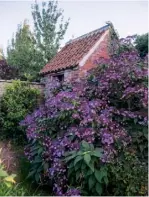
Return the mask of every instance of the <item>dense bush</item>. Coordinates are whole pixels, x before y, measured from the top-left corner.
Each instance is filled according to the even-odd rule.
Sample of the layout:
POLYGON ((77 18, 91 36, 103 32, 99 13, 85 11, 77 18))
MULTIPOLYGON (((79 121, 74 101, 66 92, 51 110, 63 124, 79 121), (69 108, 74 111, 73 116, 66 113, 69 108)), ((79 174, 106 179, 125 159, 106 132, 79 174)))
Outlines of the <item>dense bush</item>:
POLYGON ((25 153, 32 165, 32 168, 29 176, 34 176, 35 180, 41 184, 46 184, 51 187, 55 195, 119 195, 123 196, 128 195, 147 195, 147 102, 148 96, 147 79, 147 60, 141 60, 136 52, 132 51, 123 53, 108 60, 101 59, 96 62, 99 66, 90 72, 86 78, 80 82, 72 82, 73 85, 63 85, 53 82, 53 87, 50 86, 51 92, 47 96, 46 103, 32 114, 27 116, 20 124, 26 127, 27 138, 29 142, 25 149, 25 153))
POLYGON ((135 46, 138 51, 140 55, 140 57, 145 57, 148 53, 148 33, 142 35, 138 35, 135 42, 135 46))
POLYGON ((18 80, 17 81, 13 81, 13 83, 7 86, 4 94, 1 100, 0 106, 1 114, 1 136, 14 140, 17 142, 23 143, 21 142, 25 139, 25 134, 22 130, 22 128, 20 128, 19 123, 27 114, 32 112, 37 106, 38 101, 40 93, 38 89, 32 88, 30 86, 28 82, 22 82, 18 80))
POLYGON ((0 60, 0 79, 6 79, 4 80, 14 79, 18 77, 18 71, 15 67, 9 66, 5 60, 0 60))
POLYGON ((148 53, 148 33, 145 34, 141 35, 136 35, 128 36, 125 38, 121 38, 120 41, 120 45, 117 51, 116 52, 128 51, 135 50, 136 50, 141 58, 147 57, 146 56, 148 53))

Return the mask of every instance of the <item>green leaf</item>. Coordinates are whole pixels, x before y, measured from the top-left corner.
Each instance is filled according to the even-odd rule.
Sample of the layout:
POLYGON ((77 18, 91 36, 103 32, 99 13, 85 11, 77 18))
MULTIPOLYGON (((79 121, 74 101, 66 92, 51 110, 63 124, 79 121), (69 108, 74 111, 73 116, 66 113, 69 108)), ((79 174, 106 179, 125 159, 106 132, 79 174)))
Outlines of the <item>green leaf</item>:
POLYGON ((106 185, 108 185, 109 181, 108 182, 108 177, 106 175, 103 179, 106 185))
POLYGON ((82 155, 83 155, 83 151, 78 151, 76 155, 79 155, 77 156, 82 155))
POLYGON ((34 162, 35 163, 41 163, 42 161, 42 159, 38 156, 36 156, 34 162))
POLYGON ((145 138, 148 139, 148 134, 144 134, 145 138))
POLYGON ((77 171, 76 174, 76 179, 77 181, 80 177, 80 171, 77 171))
POLYGON ((94 145, 92 144, 88 145, 90 146, 90 150, 93 151, 94 149, 94 145))
POLYGON ((80 167, 81 169, 81 162, 79 161, 74 167, 76 172, 80 167))
POLYGON ((67 156, 64 160, 67 162, 76 157, 75 153, 74 155, 72 155, 68 157, 67 156))
POLYGON ((27 177, 27 179, 33 176, 36 172, 36 170, 31 170, 33 171, 30 171, 27 177))
POLYGON ((143 145, 142 145, 139 146, 139 147, 142 154, 144 147, 143 145))
POLYGON ((41 154, 43 152, 43 148, 41 146, 38 151, 38 154, 41 154))
POLYGON ((84 157, 84 161, 85 161, 88 166, 89 164, 89 163, 91 160, 91 156, 89 154, 85 154, 84 157))
POLYGON ((38 173, 35 174, 35 179, 37 183, 39 182, 40 178, 40 174, 38 173))
POLYGON ((0 177, 4 177, 8 176, 7 172, 2 169, 0 169, 0 177))
POLYGON ((93 172, 91 169, 89 169, 86 174, 86 176, 88 176, 94 173, 93 172))
POLYGON ((82 160, 84 158, 81 156, 77 156, 74 161, 74 167, 76 165, 78 161, 82 160))
POLYGON ((67 156, 65 157, 72 155, 72 154, 76 154, 76 151, 68 151, 70 152, 65 152, 64 156, 67 156))
POLYGON ((144 127, 146 128, 143 128, 143 132, 146 139, 148 139, 148 128, 144 127))
POLYGON ((12 187, 12 183, 8 182, 4 182, 4 183, 8 188, 12 187))
POLYGON ((101 157, 102 155, 102 151, 104 150, 100 148, 96 148, 93 152, 92 155, 96 156, 97 157, 101 157))
POLYGON ((42 165, 40 166, 39 167, 37 170, 38 173, 42 171, 43 170, 43 166, 42 165))
POLYGON ((48 169, 49 165, 48 163, 44 162, 43 165, 44 170, 46 171, 48 169))
POLYGON ((82 170, 86 168, 86 165, 83 161, 81 168, 82 170))
POLYGON ((98 182, 101 183, 101 181, 104 176, 104 175, 103 171, 97 170, 95 170, 95 176, 98 182))
POLYGON ((74 169, 73 168, 69 168, 68 171, 68 177, 72 177, 70 176, 74 171, 74 169))
POLYGON ((74 162, 72 160, 69 165, 69 169, 70 168, 74 167, 74 162))
POLYGON ((89 144, 85 141, 83 139, 82 143, 82 147, 86 149, 87 150, 89 150, 90 149, 89 144))
POLYGON ((103 190, 102 191, 102 186, 100 185, 102 184, 96 183, 96 192, 100 195, 101 195, 103 190))
POLYGON ((93 174, 91 177, 90 175, 88 182, 89 186, 89 190, 91 190, 91 188, 95 185, 96 181, 95 177, 94 176, 93 174))
POLYGON ((92 171, 93 173, 94 171, 94 164, 92 163, 88 163, 90 164, 87 164, 90 168, 92 171))

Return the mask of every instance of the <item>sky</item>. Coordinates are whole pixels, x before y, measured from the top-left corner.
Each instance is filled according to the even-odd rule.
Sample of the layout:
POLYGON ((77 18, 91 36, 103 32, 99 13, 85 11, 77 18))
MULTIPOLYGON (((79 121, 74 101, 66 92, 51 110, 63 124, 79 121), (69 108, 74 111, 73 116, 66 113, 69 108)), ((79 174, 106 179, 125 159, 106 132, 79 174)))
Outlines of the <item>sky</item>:
MULTIPOLYGON (((120 37, 125 37, 129 35, 138 34, 142 34, 148 32, 148 1, 142 1, 144 0, 138 1, 109 1, 105 0, 103 1, 99 0, 93 1, 95 0, 85 1, 86 0, 80 1, 79 0, 73 1, 71 0, 67 1, 63 0, 58 2, 59 8, 62 8, 64 11, 64 19, 66 20, 70 17, 70 23, 67 31, 65 35, 64 39, 61 44, 62 46, 68 41, 72 38, 75 38, 91 31, 99 28, 105 25, 107 20, 112 22, 120 37)), ((24 19, 28 19, 32 30, 33 30, 33 22, 31 12, 31 4, 35 1, 22 1, 24 0, 16 1, 4 1, 0 0, 0 47, 4 47, 3 48, 5 52, 9 40, 12 38, 12 34, 16 32, 17 26, 20 23, 24 21, 24 19)), ((42 2, 39 0, 37 0, 37 2, 42 2)))

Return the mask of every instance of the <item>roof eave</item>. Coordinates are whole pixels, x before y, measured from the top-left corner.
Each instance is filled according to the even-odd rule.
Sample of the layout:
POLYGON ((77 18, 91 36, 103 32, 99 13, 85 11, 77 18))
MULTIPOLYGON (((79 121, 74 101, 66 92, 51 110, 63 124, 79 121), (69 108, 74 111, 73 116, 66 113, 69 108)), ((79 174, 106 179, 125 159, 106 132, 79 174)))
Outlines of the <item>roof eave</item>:
POLYGON ((60 68, 55 70, 50 71, 50 70, 46 72, 40 72, 39 74, 40 76, 44 76, 48 74, 59 73, 57 72, 64 71, 70 69, 72 69, 78 66, 79 66, 79 62, 78 64, 70 66, 64 68, 60 68))

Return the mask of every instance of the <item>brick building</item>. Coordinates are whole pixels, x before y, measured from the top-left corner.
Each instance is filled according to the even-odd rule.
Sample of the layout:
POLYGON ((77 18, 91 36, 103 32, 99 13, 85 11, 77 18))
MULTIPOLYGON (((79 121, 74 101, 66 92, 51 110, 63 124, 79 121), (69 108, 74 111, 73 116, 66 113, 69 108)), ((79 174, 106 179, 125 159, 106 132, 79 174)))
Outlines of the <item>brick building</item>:
POLYGON ((45 77, 47 77, 51 79, 51 81, 53 77, 57 77, 60 81, 64 81, 62 80, 68 81, 72 79, 72 78, 79 79, 85 75, 88 70, 96 66, 94 62, 94 60, 95 60, 101 57, 108 58, 109 58, 109 48, 110 44, 112 47, 112 41, 110 37, 111 36, 110 31, 111 26, 109 25, 105 25, 105 26, 74 39, 66 43, 66 44, 56 55, 49 63, 47 63, 40 73, 45 77))

